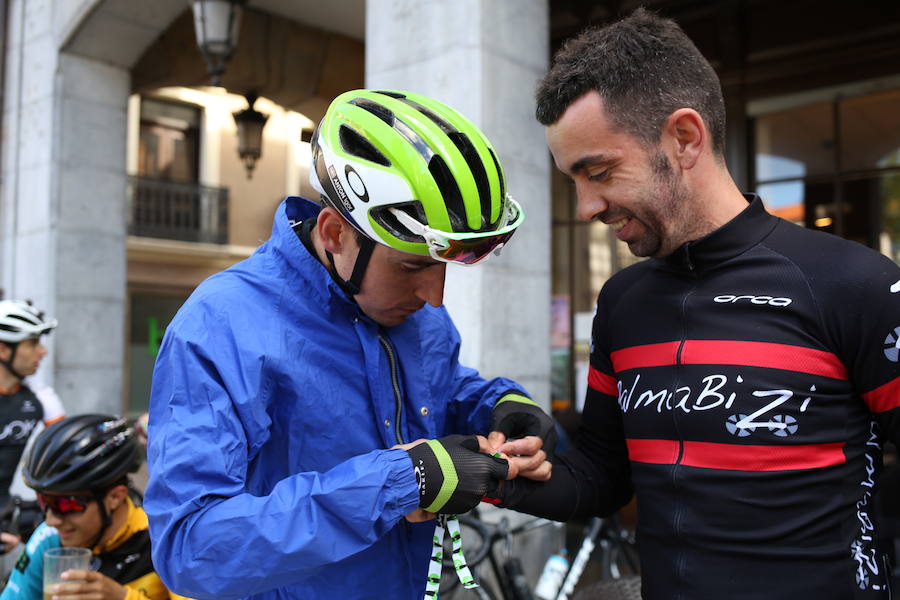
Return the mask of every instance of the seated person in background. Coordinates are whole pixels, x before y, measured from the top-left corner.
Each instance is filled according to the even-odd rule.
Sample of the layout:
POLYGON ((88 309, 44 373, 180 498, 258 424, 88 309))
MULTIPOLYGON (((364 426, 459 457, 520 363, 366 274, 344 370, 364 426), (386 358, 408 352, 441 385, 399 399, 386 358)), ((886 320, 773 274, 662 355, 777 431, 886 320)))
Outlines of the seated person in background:
POLYGON ((152 561, 146 513, 131 499, 128 474, 139 468, 145 454, 133 428, 125 419, 109 415, 89 414, 69 417, 47 428, 37 437, 23 469, 26 484, 37 492, 38 501, 45 514, 45 521, 35 530, 19 559, 0 600, 42 598, 43 555, 47 549, 61 546, 91 548, 95 554, 91 571, 69 571, 68 576, 73 582, 59 585, 54 595, 71 599, 79 598, 129 600, 179 598, 168 591, 156 573, 152 561))

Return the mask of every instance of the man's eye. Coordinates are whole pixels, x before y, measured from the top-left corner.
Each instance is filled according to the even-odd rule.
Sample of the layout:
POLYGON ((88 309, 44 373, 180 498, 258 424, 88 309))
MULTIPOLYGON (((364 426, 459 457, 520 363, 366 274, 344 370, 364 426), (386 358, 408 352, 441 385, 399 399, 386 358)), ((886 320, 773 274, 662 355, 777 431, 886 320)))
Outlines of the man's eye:
POLYGON ((416 264, 401 264, 401 268, 404 272, 411 273, 417 272, 422 270, 426 267, 416 264))
POLYGON ((589 179, 592 181, 601 181, 607 178, 609 172, 608 170, 605 170, 589 175, 589 179))

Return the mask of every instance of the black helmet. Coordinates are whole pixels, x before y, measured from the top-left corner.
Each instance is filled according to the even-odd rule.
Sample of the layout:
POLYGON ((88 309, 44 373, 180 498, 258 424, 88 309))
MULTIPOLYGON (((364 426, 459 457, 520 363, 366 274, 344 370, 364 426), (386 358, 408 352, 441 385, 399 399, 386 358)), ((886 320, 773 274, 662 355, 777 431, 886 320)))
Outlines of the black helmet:
POLYGON ((66 418, 50 426, 36 438, 23 470, 23 475, 28 486, 39 492, 65 492, 102 490, 121 481, 128 473, 136 471, 144 458, 133 428, 127 420, 112 415, 86 414, 66 418))

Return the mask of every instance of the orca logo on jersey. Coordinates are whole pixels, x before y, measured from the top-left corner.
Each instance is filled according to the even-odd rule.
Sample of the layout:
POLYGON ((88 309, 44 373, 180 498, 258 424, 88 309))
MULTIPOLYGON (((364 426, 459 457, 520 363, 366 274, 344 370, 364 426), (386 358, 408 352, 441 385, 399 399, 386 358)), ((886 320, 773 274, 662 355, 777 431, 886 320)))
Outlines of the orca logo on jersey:
POLYGON ((714 302, 721 303, 735 303, 741 301, 748 301, 753 304, 762 305, 768 305, 776 307, 785 307, 792 303, 792 299, 784 297, 775 297, 763 295, 759 296, 747 295, 720 295, 713 298, 714 302))

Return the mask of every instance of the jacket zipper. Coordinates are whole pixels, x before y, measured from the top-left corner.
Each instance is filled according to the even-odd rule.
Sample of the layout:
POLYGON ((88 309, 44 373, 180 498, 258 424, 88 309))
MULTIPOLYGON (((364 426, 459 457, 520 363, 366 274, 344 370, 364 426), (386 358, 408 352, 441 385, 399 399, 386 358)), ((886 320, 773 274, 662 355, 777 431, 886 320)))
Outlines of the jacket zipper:
POLYGON ((395 417, 394 421, 395 427, 395 435, 399 444, 405 444, 401 431, 401 424, 403 401, 402 394, 399 382, 399 375, 398 362, 393 348, 386 336, 379 330, 377 336, 387 356, 390 367, 391 380, 395 401, 395 417))

